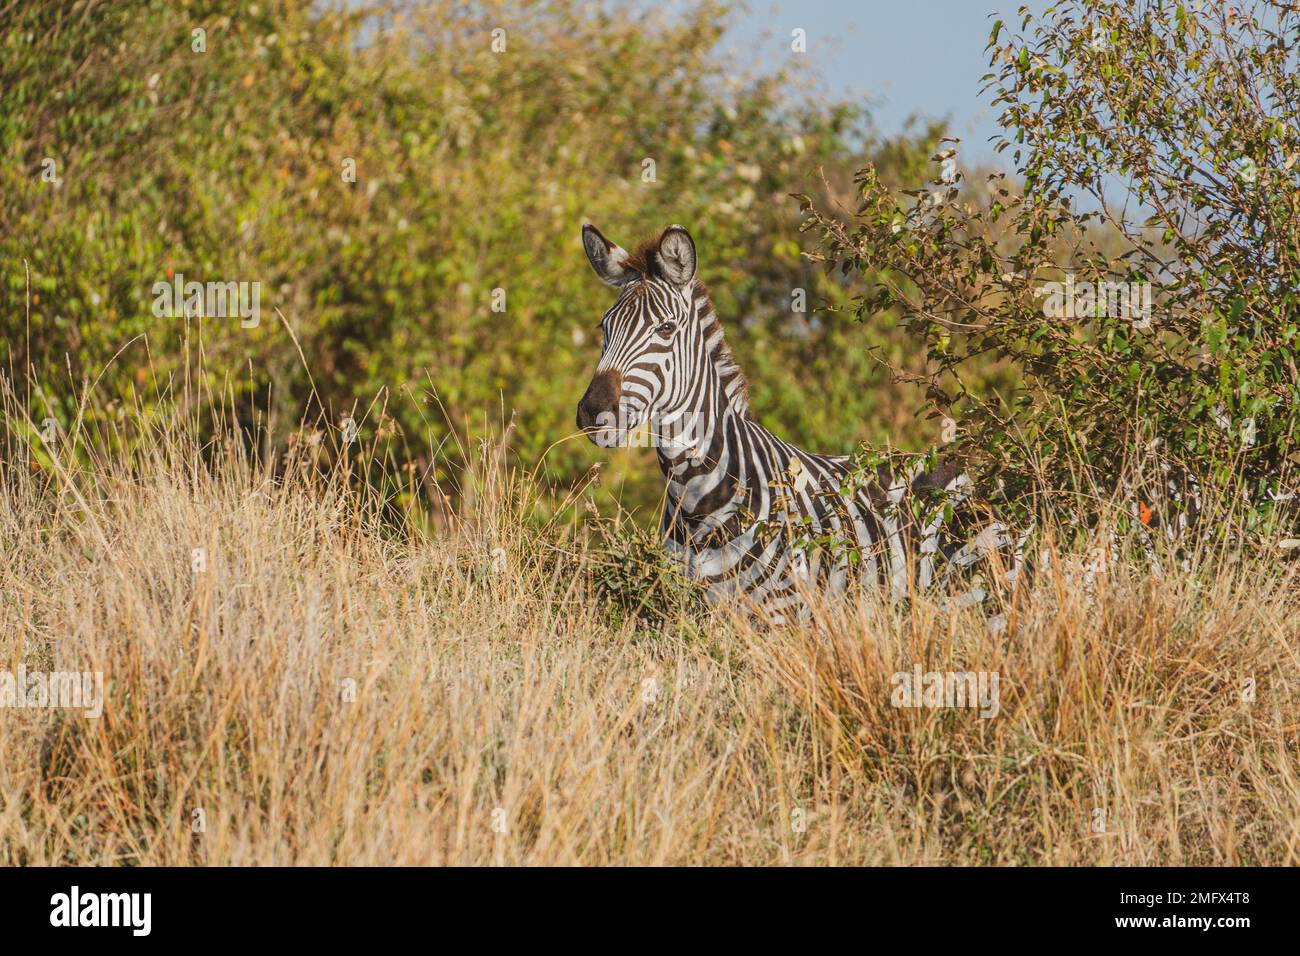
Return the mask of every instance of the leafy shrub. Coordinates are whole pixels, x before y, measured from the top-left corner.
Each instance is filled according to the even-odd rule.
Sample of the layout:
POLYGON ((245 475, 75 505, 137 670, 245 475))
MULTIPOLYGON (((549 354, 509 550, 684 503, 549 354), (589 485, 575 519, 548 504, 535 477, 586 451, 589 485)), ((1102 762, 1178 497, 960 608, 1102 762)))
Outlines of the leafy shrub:
MULTIPOLYGON (((858 176, 862 203, 847 224, 804 197, 828 267, 876 275, 852 307, 858 315, 896 309, 929 356, 928 394, 934 415, 951 415, 958 426, 952 446, 975 462, 987 490, 1000 486, 1014 498, 1044 488, 1053 503, 1078 512, 1083 497, 1118 489, 1132 469, 1146 469, 1147 488, 1186 490, 1186 482, 1229 484, 1250 503, 1245 524, 1260 527, 1272 517, 1295 464, 1300 392, 1294 355, 1300 318, 1300 72, 1300 15, 1293 4, 1266 2, 1225 5, 1080 0, 1055 5, 1042 20, 1024 12, 1020 33, 992 26, 989 84, 1004 127, 997 148, 1013 157, 1023 190, 1001 175, 974 190, 956 172, 900 197, 869 164, 858 176), (980 389, 968 370, 991 356, 1012 363, 1022 382, 1010 398, 980 389), (1085 296, 1086 283, 1151 292, 1151 302, 1085 296), (1054 309, 1074 290, 1073 309, 1054 309)), ((1183 495, 1166 506, 1190 508, 1194 496, 1183 495)))
MULTIPOLYGON (((71 421, 82 382, 150 405, 170 387, 199 406, 204 390, 236 395, 245 427, 283 445, 306 404, 335 428, 352 416, 365 436, 393 429, 396 452, 431 484, 454 490, 466 463, 428 456, 429 447, 471 447, 505 403, 521 411, 511 450, 530 463, 545 455, 551 478, 577 482, 600 454, 573 438, 573 409, 596 362, 598 318, 610 303, 580 254, 579 225, 587 217, 628 241, 673 221, 690 224, 706 251, 702 267, 742 360, 753 371, 755 405, 796 441, 845 450, 865 435, 910 425, 894 415, 896 390, 851 327, 816 321, 810 310, 846 293, 805 260, 790 191, 823 166, 827 199, 839 195, 868 151, 887 175, 914 176, 937 141, 935 128, 885 144, 871 137, 857 108, 806 94, 797 64, 774 76, 745 79, 716 49, 730 21, 724 5, 704 0, 671 19, 615 6, 592 15, 577 1, 433 4, 391 15, 379 4, 333 10, 301 0, 209 4, 127 0, 106 10, 83 3, 7 5, 0 15, 0 212, 7 226, 1 239, 0 326, 19 377, 30 364, 50 401, 31 415, 71 421), (260 281, 263 313, 256 329, 219 317, 196 322, 152 316, 152 285, 180 273, 191 281, 260 281), (803 290, 809 313, 793 312, 795 289, 803 290)), ((660 483, 648 455, 634 454, 624 501, 647 520, 660 483)), ((873 323, 868 343, 898 348, 892 318, 873 323)))
POLYGON ((615 625, 625 619, 633 619, 653 628, 660 628, 686 615, 701 612, 704 607, 704 585, 685 578, 680 564, 668 555, 657 536, 631 521, 594 517, 589 526, 593 532, 592 551, 586 572, 595 593, 613 613, 611 619, 615 625))

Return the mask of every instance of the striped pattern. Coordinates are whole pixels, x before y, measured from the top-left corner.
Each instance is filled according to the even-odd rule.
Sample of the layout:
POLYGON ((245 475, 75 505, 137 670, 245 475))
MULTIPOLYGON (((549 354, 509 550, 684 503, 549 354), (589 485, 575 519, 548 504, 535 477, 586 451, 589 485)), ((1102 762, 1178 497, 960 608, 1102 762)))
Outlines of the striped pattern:
MULTIPOLYGON (((882 588, 901 599, 913 588, 939 587, 995 550, 1004 553, 1010 579, 1018 575, 1020 545, 1001 524, 992 521, 977 533, 969 507, 969 479, 947 466, 928 474, 918 465, 905 475, 892 476, 883 468, 864 475, 849 457, 812 454, 781 440, 751 417, 743 376, 730 353, 706 289, 696 280, 694 244, 684 229, 674 226, 630 255, 587 226, 583 241, 597 274, 621 291, 602 321, 603 347, 595 378, 579 406, 578 423, 597 444, 613 448, 648 423, 667 485, 663 527, 665 542, 693 578, 706 583, 711 601, 734 601, 743 596, 774 622, 803 616, 811 587, 842 591, 858 584, 882 588)), ((965 600, 983 598, 976 589, 965 600)))

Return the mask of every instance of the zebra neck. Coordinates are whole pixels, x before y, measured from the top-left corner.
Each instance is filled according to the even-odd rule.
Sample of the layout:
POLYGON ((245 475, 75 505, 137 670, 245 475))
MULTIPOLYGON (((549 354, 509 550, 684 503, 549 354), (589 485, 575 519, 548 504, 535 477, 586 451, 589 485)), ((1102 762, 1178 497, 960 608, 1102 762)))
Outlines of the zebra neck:
POLYGON ((701 405, 684 414, 689 417, 688 440, 669 446, 657 446, 657 457, 666 481, 666 524, 687 537, 693 537, 703 530, 716 531, 729 523, 740 502, 747 497, 742 443, 744 434, 751 423, 735 408, 715 376, 710 373, 707 387, 701 392, 701 405))
POLYGON ((737 510, 746 499, 753 500, 752 490, 745 487, 751 472, 743 466, 747 458, 742 444, 753 431, 763 431, 750 418, 745 378, 725 341, 722 326, 704 286, 696 279, 693 304, 702 332, 701 382, 693 398, 680 413, 679 434, 684 423, 688 441, 657 446, 657 457, 666 481, 665 529, 678 541, 734 532, 737 510))

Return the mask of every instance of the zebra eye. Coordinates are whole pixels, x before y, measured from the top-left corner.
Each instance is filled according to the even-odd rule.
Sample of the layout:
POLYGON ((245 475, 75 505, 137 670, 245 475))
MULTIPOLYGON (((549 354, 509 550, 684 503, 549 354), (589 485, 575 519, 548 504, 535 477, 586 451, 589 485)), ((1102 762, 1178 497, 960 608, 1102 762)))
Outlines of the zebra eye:
POLYGON ((661 336, 668 337, 672 335, 676 327, 675 323, 671 321, 666 321, 658 326, 655 331, 661 336))

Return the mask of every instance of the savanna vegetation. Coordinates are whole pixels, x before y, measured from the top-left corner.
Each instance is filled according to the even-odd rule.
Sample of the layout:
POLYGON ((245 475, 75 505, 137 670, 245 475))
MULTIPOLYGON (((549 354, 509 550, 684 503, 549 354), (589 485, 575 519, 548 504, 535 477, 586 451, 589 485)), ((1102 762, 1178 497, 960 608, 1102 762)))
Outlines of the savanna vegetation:
POLYGON ((1283 3, 1202 12, 1185 4, 1068 2, 1043 18, 990 23, 990 97, 1005 113, 1006 175, 961 167, 941 125, 881 138, 860 106, 817 96, 801 59, 750 76, 722 50, 737 12, 705 1, 669 18, 566 1, 330 8, 307 3, 76 2, 0 6, 0 322, 5 350, 0 421, 0 670, 102 672, 104 713, 0 707, 0 864, 99 864, 1290 864, 1300 863, 1300 599, 1287 504, 1296 407, 1295 14, 1283 3), (928 593, 843 603, 813 595, 810 622, 760 627, 739 607, 706 608, 654 539, 658 475, 648 451, 599 452, 573 433, 573 407, 594 365, 607 291, 588 272, 577 231, 587 217, 621 240, 675 221, 689 225, 761 420, 808 447, 962 454, 987 500, 1038 523, 1028 580, 963 611, 928 593), (154 283, 185 279, 261 282, 261 319, 155 315, 154 283), (1154 285, 1150 324, 1102 309, 1050 316, 1036 289, 1068 275, 1154 285), (914 671, 998 674, 997 710, 896 706, 896 675, 914 671), (1149 531, 1181 514, 1188 520, 1176 540, 1149 531))
MULTIPOLYGON (((583 258, 578 227, 588 218, 628 244, 673 221, 689 225, 707 251, 702 269, 751 378, 755 404, 793 440, 847 453, 862 439, 918 444, 928 430, 868 345, 913 368, 923 360, 885 315, 863 327, 822 321, 813 311, 825 301, 848 303, 847 291, 802 256, 813 249, 789 192, 813 189, 830 202, 852 201, 852 173, 868 158, 897 186, 922 178, 941 132, 937 126, 885 141, 871 131, 862 107, 812 94, 810 58, 790 54, 782 70, 754 74, 718 49, 730 15, 721 3, 701 2, 672 17, 573 1, 351 6, 329 13, 308 2, 129 3, 23 3, 5 10, 0 63, 4 283, 0 291, 7 368, 20 376, 28 364, 48 387, 31 412, 68 425, 82 383, 153 405, 202 354, 206 390, 231 397, 242 428, 264 423, 266 440, 283 448, 306 407, 336 445, 344 416, 355 419, 361 435, 388 434, 394 468, 410 467, 424 496, 456 498, 464 462, 448 452, 516 418, 511 460, 545 463, 549 477, 574 484, 601 458, 574 436, 573 411, 599 354, 598 322, 610 299, 583 258), (153 286, 181 274, 187 281, 260 281, 263 315, 254 329, 233 318, 160 318, 153 313, 153 286)), ((649 514, 658 498, 648 453, 625 456, 605 484, 626 507, 649 514)))
POLYGON ((1028 588, 999 603, 1006 627, 995 634, 979 608, 954 615, 925 593, 905 607, 872 595, 858 605, 820 604, 806 627, 759 630, 739 608, 706 611, 658 564, 653 544, 614 520, 536 522, 537 513, 564 514, 567 495, 502 466, 496 446, 470 450, 475 494, 447 532, 414 521, 395 528, 380 496, 360 488, 345 461, 322 473, 305 447, 285 462, 256 462, 235 433, 212 445, 178 415, 152 418, 137 408, 88 416, 48 472, 14 465, 21 434, 8 423, 0 501, 0 633, 9 667, 102 671, 106 698, 99 720, 71 710, 0 710, 0 861, 10 864, 940 864, 1296 864, 1300 824, 1300 773, 1296 759, 1298 589, 1263 557, 1208 546, 1158 579, 1120 562, 1088 577, 1088 539, 1078 551, 1050 531, 1040 540, 1053 557, 1028 588), (997 712, 891 706, 898 671, 986 671, 1000 674, 997 712))
POLYGON ((1300 319, 1300 10, 1293 3, 1200 4, 1084 0, 1056 4, 1041 18, 1022 10, 1016 23, 992 20, 986 92, 1002 114, 996 149, 1012 158, 1016 173, 987 176, 985 202, 975 201, 958 170, 901 196, 869 163, 857 176, 861 199, 850 222, 803 197, 827 267, 864 275, 851 309, 858 317, 899 313, 915 344, 927 352, 926 397, 933 415, 951 416, 950 451, 973 463, 986 495, 997 494, 1027 517, 1047 505, 1062 514, 1096 514, 1095 501, 1125 487, 1132 519, 1158 498, 1165 522, 1188 519, 1200 497, 1245 500, 1245 528, 1202 525, 1201 532, 1276 534, 1294 521, 1300 386, 1295 357, 1300 319), (1020 376, 1012 393, 989 390, 981 373, 991 356, 1011 364, 1020 376))

